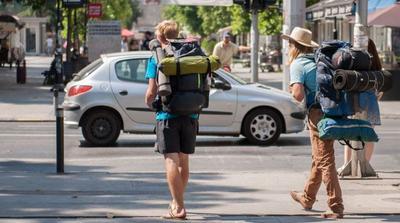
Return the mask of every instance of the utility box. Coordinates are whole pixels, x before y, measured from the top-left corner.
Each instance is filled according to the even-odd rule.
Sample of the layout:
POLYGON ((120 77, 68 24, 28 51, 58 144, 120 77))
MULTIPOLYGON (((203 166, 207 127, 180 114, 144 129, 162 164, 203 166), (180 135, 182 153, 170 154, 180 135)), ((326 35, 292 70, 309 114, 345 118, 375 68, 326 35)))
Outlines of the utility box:
POLYGON ((116 21, 112 20, 113 21, 89 21, 88 24, 87 45, 88 49, 88 55, 89 63, 99 58, 101 54, 111 53, 116 52, 121 52, 121 28, 120 21, 116 21))

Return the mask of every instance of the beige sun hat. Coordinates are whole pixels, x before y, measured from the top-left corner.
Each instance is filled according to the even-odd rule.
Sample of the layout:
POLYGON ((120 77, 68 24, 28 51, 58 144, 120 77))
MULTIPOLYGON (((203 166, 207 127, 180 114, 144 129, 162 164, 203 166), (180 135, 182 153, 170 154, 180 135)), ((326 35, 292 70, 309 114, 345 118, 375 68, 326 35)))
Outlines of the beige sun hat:
POLYGON ((303 28, 299 27, 295 27, 292 31, 290 35, 291 36, 284 34, 283 33, 282 38, 286 40, 292 40, 304 46, 311 47, 319 47, 319 45, 315 42, 311 40, 312 38, 312 33, 310 30, 303 28))

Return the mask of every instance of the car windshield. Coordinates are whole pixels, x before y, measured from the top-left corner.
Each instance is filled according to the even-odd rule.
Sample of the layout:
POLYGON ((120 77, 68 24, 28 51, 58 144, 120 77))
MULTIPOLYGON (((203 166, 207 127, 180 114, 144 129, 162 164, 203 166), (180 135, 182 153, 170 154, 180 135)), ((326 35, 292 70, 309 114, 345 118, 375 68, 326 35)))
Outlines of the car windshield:
POLYGON ((101 57, 90 64, 83 68, 83 69, 73 76, 73 80, 78 81, 83 79, 87 77, 95 70, 100 67, 103 63, 103 61, 101 57))
POLYGON ((224 71, 226 70, 220 69, 219 71, 230 78, 231 79, 238 83, 238 84, 243 85, 249 84, 249 83, 237 76, 231 73, 224 71))

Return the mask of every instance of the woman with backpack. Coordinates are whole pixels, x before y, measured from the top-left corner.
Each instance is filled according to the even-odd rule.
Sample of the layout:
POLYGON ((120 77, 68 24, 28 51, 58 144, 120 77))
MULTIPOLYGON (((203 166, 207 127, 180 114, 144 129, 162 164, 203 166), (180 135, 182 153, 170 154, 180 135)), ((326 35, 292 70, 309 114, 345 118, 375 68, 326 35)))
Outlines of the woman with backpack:
POLYGON ((296 100, 300 102, 305 100, 308 111, 308 127, 310 131, 310 137, 312 148, 312 164, 310 176, 307 182, 303 192, 290 191, 291 197, 305 209, 310 210, 316 200, 316 196, 322 181, 325 184, 328 196, 328 205, 330 210, 320 215, 325 218, 343 218, 343 213, 344 209, 341 190, 336 170, 333 144, 334 140, 320 140, 317 125, 319 121, 323 117, 323 113, 319 107, 315 103, 315 96, 317 88, 316 77, 316 64, 314 58, 314 48, 318 47, 318 44, 312 41, 312 33, 310 30, 298 27, 295 27, 289 36, 283 34, 282 38, 289 41, 290 86, 291 93, 296 100))
MULTIPOLYGON (((362 112, 355 115, 355 117, 360 119, 364 119, 370 122, 372 126, 381 125, 380 114, 379 106, 377 101, 383 96, 383 92, 378 92, 375 90, 368 90, 360 94, 360 105, 362 112)), ((374 71, 378 71, 382 70, 382 66, 376 47, 375 43, 369 38, 368 45, 368 52, 371 56, 371 65, 370 70, 374 71)), ((344 169, 349 163, 351 159, 351 148, 345 145, 344 156, 344 163, 337 171, 340 175, 344 169)), ((365 159, 369 162, 371 159, 374 149, 374 142, 366 142, 364 147, 365 151, 365 159)))

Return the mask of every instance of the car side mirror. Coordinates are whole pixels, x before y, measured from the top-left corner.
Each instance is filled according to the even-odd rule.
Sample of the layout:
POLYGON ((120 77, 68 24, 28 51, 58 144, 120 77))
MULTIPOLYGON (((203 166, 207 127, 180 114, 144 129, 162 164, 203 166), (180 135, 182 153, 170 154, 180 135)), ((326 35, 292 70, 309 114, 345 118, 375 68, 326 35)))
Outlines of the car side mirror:
POLYGON ((231 88, 230 84, 217 79, 215 79, 213 84, 212 87, 216 89, 226 90, 230 90, 231 88))

